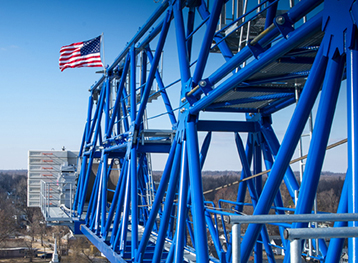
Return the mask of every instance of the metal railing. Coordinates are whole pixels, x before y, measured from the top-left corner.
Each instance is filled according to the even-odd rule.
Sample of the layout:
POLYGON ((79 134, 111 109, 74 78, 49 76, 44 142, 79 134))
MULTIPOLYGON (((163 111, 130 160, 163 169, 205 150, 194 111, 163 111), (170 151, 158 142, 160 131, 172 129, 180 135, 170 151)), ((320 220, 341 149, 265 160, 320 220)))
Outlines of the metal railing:
POLYGON ((75 187, 73 183, 64 183, 52 181, 47 181, 41 180, 40 185, 40 206, 42 213, 45 218, 46 222, 57 221, 71 221, 72 210, 73 196, 75 192, 75 187))
MULTIPOLYGON (((251 224, 249 223, 258 224, 283 223, 293 223, 324 222, 328 221, 333 222, 339 221, 343 222, 350 221, 358 221, 358 213, 350 213, 344 214, 310 214, 288 215, 262 215, 240 216, 230 216, 230 222, 232 225, 232 263, 239 263, 241 254, 240 250, 241 238, 241 224, 251 224)), ((302 251, 301 243, 299 241, 303 239, 324 238, 339 238, 358 237, 358 227, 336 227, 331 228, 318 228, 314 229, 310 228, 285 229, 285 239, 290 240, 290 249, 291 263, 295 263, 300 262, 300 259, 302 251)))

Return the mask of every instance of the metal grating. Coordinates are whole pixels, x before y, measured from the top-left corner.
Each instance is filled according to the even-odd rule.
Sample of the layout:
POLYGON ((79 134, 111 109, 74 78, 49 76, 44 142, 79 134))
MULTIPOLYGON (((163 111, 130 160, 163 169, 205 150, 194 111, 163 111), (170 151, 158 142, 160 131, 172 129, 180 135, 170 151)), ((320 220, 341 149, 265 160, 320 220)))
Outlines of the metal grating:
POLYGON ((307 77, 315 57, 320 43, 324 35, 323 31, 293 49, 281 58, 274 61, 246 80, 245 83, 241 83, 236 87, 219 98, 206 109, 210 110, 223 110, 230 111, 231 108, 234 111, 240 110, 249 112, 253 110, 259 110, 264 108, 276 100, 284 98, 291 99, 294 95, 294 89, 298 87, 303 88, 307 77), (265 88, 270 88, 270 91, 261 91, 265 88), (240 88, 246 88, 242 92, 240 88), (263 96, 269 96, 265 100, 263 96), (280 81, 274 80, 279 78, 280 81), (274 91, 271 89, 277 89, 274 91), (276 93, 277 97, 274 96, 276 93))

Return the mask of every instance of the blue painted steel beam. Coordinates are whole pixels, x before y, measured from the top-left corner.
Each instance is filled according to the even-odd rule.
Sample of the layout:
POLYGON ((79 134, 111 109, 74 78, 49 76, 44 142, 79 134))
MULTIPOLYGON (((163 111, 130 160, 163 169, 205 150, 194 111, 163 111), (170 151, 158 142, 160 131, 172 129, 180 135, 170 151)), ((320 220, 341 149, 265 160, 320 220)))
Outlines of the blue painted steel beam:
MULTIPOLYGON (((161 78, 159 73, 158 70, 156 70, 155 77, 159 87, 161 95, 169 117, 172 125, 174 126, 176 123, 177 122, 172 108, 171 103, 168 96, 163 83, 162 78, 161 78)), ((154 67, 153 56, 151 51, 148 47, 147 50, 147 54, 150 62, 154 67)))
POLYGON ((118 116, 119 112, 119 108, 121 103, 121 99, 123 95, 124 84, 125 84, 127 72, 128 72, 130 59, 128 54, 128 56, 126 58, 120 81, 114 106, 113 107, 113 113, 109 123, 108 128, 106 131, 106 138, 108 138, 112 135, 111 134, 116 118, 120 120, 120 116, 118 116))
MULTIPOLYGON (((247 181, 244 181, 239 184, 237 198, 236 202, 241 203, 245 202, 244 201, 247 188, 247 181)), ((253 146, 248 136, 246 145, 245 154, 248 164, 249 162, 249 167, 250 167, 252 159, 253 146)), ((239 134, 235 133, 235 141, 237 150, 239 155, 242 147, 242 142, 241 138, 239 134)), ((240 181, 241 180, 251 175, 246 173, 246 169, 242 169, 240 177, 240 181)), ((243 206, 241 205, 237 205, 236 208, 239 212, 243 212, 243 206)))
MULTIPOLYGON (((327 58, 322 56, 323 51, 320 49, 317 55, 311 70, 316 73, 309 76, 289 125, 279 151, 275 162, 272 168, 270 177, 268 177, 261 196, 254 212, 254 214, 267 214, 281 183, 299 139, 304 128, 310 112, 320 89, 326 67, 327 58)), ((241 248, 242 253, 241 258, 243 262, 247 261, 262 227, 262 225, 249 224, 248 228, 242 243, 241 248)))
MULTIPOLYGON (((214 39, 217 44, 218 42, 218 46, 222 54, 226 61, 227 61, 233 57, 233 53, 232 52, 225 41, 221 41, 223 40, 220 34, 215 34, 214 39)), ((201 3, 199 7, 197 8, 198 12, 203 20, 204 23, 207 24, 211 15, 210 14, 205 4, 205 1, 201 1, 201 3)))
POLYGON ((222 132, 256 132, 260 130, 259 127, 258 123, 254 122, 236 121, 209 121, 201 120, 197 122, 197 130, 200 131, 222 132))
MULTIPOLYGON (((344 61, 342 57, 337 57, 339 58, 329 60, 326 73, 327 77, 323 85, 316 121, 309 150, 305 169, 295 212, 297 214, 311 213, 322 167, 331 127, 338 97, 344 66, 344 61)), ((324 242, 321 241, 319 246, 323 257, 325 257, 327 248, 324 242)), ((293 226, 294 228, 307 227, 307 224, 298 223, 293 226)))
POLYGON ((136 257, 136 261, 140 261, 145 251, 145 249, 148 243, 151 232, 157 216, 159 210, 162 203, 162 200, 166 190, 169 181, 173 163, 177 146, 177 142, 178 141, 174 140, 167 160, 165 168, 163 172, 162 178, 156 193, 155 199, 150 212, 147 224, 139 244, 138 248, 138 252, 136 257))
MULTIPOLYGON (((138 243, 138 198, 137 200, 138 192, 137 163, 137 154, 135 144, 135 138, 137 129, 139 125, 138 123, 135 123, 136 119, 139 115, 137 115, 137 107, 136 84, 136 56, 134 44, 133 44, 130 50, 130 92, 130 103, 131 131, 131 140, 128 146, 127 154, 126 158, 129 159, 128 181, 130 181, 130 187, 128 187, 130 192, 130 197, 128 196, 127 202, 125 206, 125 211, 128 211, 126 215, 128 221, 129 215, 129 199, 131 203, 131 258, 134 258, 136 251, 138 243)), ((126 239, 127 227, 123 227, 122 231, 121 240, 121 245, 123 245, 126 239)), ((123 226, 127 226, 124 223, 123 226)))
MULTIPOLYGON (((116 210, 116 215, 118 218, 117 214, 120 214, 120 209, 117 208, 118 200, 123 200, 123 198, 120 198, 121 189, 125 187, 122 186, 125 185, 125 176, 126 166, 127 162, 125 161, 122 166, 121 169, 116 187, 109 212, 104 230, 104 235, 103 233, 104 238, 106 238, 108 234, 110 226, 111 226, 113 218, 115 212, 116 210)), ((113 228, 112 235, 114 231, 114 228, 117 228, 118 222, 118 220, 116 225, 116 219, 113 223, 113 228)), ((121 207, 121 206, 122 205, 118 206, 121 207)))
POLYGON ((99 236, 94 235, 92 231, 87 227, 83 225, 82 224, 80 229, 83 234, 97 247, 99 251, 104 254, 109 261, 114 262, 122 263, 126 263, 126 261, 119 255, 114 251, 113 251, 111 247, 109 246, 98 237, 99 236))
POLYGON ((207 28, 204 35, 200 52, 198 56, 198 60, 196 66, 193 76, 193 81, 194 85, 197 85, 201 79, 203 74, 208 57, 210 49, 217 25, 222 8, 225 2, 225 0, 215 0, 210 17, 207 24, 207 28))
MULTIPOLYGON (((272 126, 268 123, 269 122, 264 120, 261 127, 261 131, 266 141, 271 153, 275 159, 279 151, 280 145, 280 144, 274 132, 272 126)), ((299 185, 293 172, 290 166, 286 170, 284 178, 285 184, 292 199, 293 201, 295 197, 295 191, 299 190, 299 185)))
POLYGON ((175 242, 174 262, 183 262, 184 246, 185 242, 184 240, 186 236, 186 230, 187 208, 187 195, 189 186, 188 163, 188 158, 186 141, 184 139, 182 148, 182 164, 180 173, 179 187, 179 191, 178 193, 179 197, 177 221, 176 233, 175 234, 176 238, 174 238, 175 242))
POLYGON ((108 160, 109 162, 108 156, 107 154, 103 154, 102 174, 102 181, 103 179, 102 186, 102 194, 101 199, 102 197, 101 221, 100 219, 101 225, 101 234, 104 235, 106 221, 107 211, 107 195, 108 197, 107 191, 108 181, 110 170, 108 166, 108 160))
MULTIPOLYGON (((296 208, 296 213, 298 214, 311 213, 322 167, 330 132, 339 92, 344 65, 343 57, 339 57, 333 61, 333 59, 329 60, 326 73, 327 77, 323 85, 319 106, 317 113, 316 121, 306 163, 306 166, 296 208)), ((297 227, 303 227, 302 223, 294 226, 297 227)))
MULTIPOLYGON (((325 263, 332 263, 339 262, 341 258, 342 251, 344 244, 345 239, 343 238, 335 238, 330 240, 329 246, 327 252, 325 263)), ((348 186, 350 179, 350 172, 349 170, 346 174, 346 178, 341 192, 341 195, 337 211, 337 213, 348 213, 348 186)), ((347 227, 349 223, 345 222, 335 222, 333 227, 347 227)))
MULTIPOLYGON (((112 65, 106 70, 111 71, 125 58, 129 51, 132 45, 138 42, 151 27, 167 8, 169 4, 169 0, 165 0, 157 9, 153 14, 140 29, 132 39, 130 40, 125 48, 112 64, 112 65)), ((98 88, 100 84, 104 81, 104 76, 99 79, 99 80, 91 89, 93 90, 98 88)))
POLYGON ((162 30, 159 38, 154 57, 152 63, 144 91, 144 93, 139 106, 137 118, 135 121, 135 125, 138 127, 141 122, 142 122, 144 111, 146 107, 148 100, 151 88, 155 77, 162 52, 165 41, 169 28, 171 19, 170 19, 172 14, 171 10, 168 10, 165 18, 164 18, 162 30))
POLYGON ((175 153, 168 186, 167 193, 165 200, 164 209, 161 219, 161 221, 157 239, 156 242, 155 249, 153 257, 153 262, 158 262, 161 257, 163 251, 165 239, 166 235, 165 234, 167 231, 171 214, 172 209, 177 185, 179 179, 180 165, 182 154, 182 144, 178 143, 176 147, 175 153))
MULTIPOLYGON (((357 49, 358 45, 356 35, 355 36, 352 48, 348 46, 351 43, 347 43, 348 50, 346 55, 347 59, 347 120, 348 128, 347 126, 348 140, 348 168, 350 172, 350 186, 348 189, 348 213, 356 213, 358 210, 358 193, 357 189, 358 185, 358 144, 356 140, 358 137, 358 83, 357 75, 358 63, 358 53, 357 49)), ((348 247, 349 245, 349 262, 353 262, 358 260, 358 238, 349 238, 348 247)), ((353 227, 358 227, 358 221, 348 222, 348 226, 353 227)))
POLYGON ((290 34, 290 37, 281 41, 275 45, 271 47, 269 52, 265 52, 261 55, 259 60, 255 60, 250 63, 244 68, 213 90, 205 97, 200 100, 191 107, 190 108, 190 114, 197 114, 199 111, 204 109, 224 94, 254 74, 254 73, 268 65, 274 60, 282 56, 300 44, 307 39, 313 36, 320 31, 322 19, 321 15, 317 14, 316 16, 290 34))
POLYGON ((195 120, 188 121, 186 125, 186 133, 188 148, 188 155, 192 157, 189 160, 189 174, 191 187, 191 191, 192 209, 194 228, 195 244, 196 256, 197 262, 201 263, 208 262, 209 259, 208 256, 207 237, 205 224, 204 207, 203 191, 201 177, 201 170, 199 156, 198 144, 198 140, 196 128, 195 120))
POLYGON ((203 142, 200 153, 199 157, 200 159, 200 165, 201 169, 202 169, 206 159, 207 154, 211 140, 212 134, 212 132, 208 132, 203 142))

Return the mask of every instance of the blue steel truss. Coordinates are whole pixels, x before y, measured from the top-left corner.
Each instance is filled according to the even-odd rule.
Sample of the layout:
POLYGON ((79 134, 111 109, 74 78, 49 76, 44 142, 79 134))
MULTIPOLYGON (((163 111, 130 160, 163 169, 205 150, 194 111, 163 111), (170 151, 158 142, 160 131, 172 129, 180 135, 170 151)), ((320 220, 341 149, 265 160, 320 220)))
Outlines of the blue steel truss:
MULTIPOLYGON (((294 214, 311 213, 324 159, 341 82, 347 80, 348 170, 337 213, 358 213, 358 145, 355 139, 358 134, 358 47, 357 34, 358 4, 352 0, 302 0, 290 8, 286 2, 286 12, 278 10, 283 1, 267 0, 260 3, 236 1, 212 0, 210 7, 205 0, 176 1, 163 2, 137 33, 90 91, 88 114, 80 150, 81 167, 73 208, 75 217, 81 224, 80 231, 88 237, 111 262, 179 262, 183 261, 209 262, 231 262, 231 227, 222 220, 226 245, 220 243, 217 216, 240 215, 243 210, 245 194, 248 189, 255 215, 268 214, 272 208, 277 214, 284 214, 285 210, 279 188, 283 181, 295 203, 294 214), (209 148, 212 132, 229 132, 235 134, 235 142, 242 167, 241 180, 271 168, 265 185, 261 175, 239 183, 236 200, 227 201, 235 208, 231 212, 213 208, 216 204, 206 202, 203 192, 201 171, 209 148), (298 183, 289 165, 310 113, 320 93, 320 100, 302 183, 298 183), (176 47, 172 47, 173 54, 164 53, 170 58, 177 57, 177 79, 165 84, 158 69, 165 45, 169 40, 171 30, 175 33, 176 47), (160 95, 172 130, 150 129, 146 126, 149 116, 148 104, 160 95), (272 126, 272 114, 296 102, 297 104, 282 142, 278 140, 272 126), (150 153, 168 153, 165 168, 158 186, 153 185, 150 153), (199 114, 204 111, 245 114, 246 121, 202 120, 199 114), (167 90, 176 88, 179 96, 175 102, 169 99, 167 90), (222 14, 225 9, 238 10, 230 21, 222 14), (210 56, 224 56, 225 63, 212 63, 210 56), (201 146, 198 141, 198 132, 208 132, 201 146), (208 237, 213 241, 215 253, 209 253, 208 237), (242 132, 248 134, 245 148, 241 136, 242 132), (117 183, 110 184, 111 175, 116 173, 117 183), (295 190, 299 192, 298 199, 294 200, 295 190), (300 93, 298 102, 296 93, 300 93)), ((264 249, 269 262, 276 262, 265 225, 250 224, 242 237, 241 260, 246 263, 253 254, 256 262, 261 262, 264 249)), ((317 259, 326 262, 338 262, 342 251, 344 239, 333 239, 328 245, 320 238, 317 259)), ((357 238, 349 238, 349 262, 356 262, 358 250, 357 238)), ((288 241, 282 239, 286 263, 290 257, 288 241)), ((287 227, 296 228, 307 227, 307 224, 296 223, 291 225, 281 224, 280 231, 287 227)), ((335 226, 356 226, 357 222, 339 222, 335 226)), ((163 69, 174 74, 176 69, 163 69)))

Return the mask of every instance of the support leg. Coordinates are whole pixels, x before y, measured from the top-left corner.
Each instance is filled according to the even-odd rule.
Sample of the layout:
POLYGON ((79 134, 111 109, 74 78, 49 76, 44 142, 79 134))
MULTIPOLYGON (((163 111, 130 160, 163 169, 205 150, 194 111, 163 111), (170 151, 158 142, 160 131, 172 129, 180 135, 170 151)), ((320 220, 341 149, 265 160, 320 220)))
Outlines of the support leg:
MULTIPOLYGON (((358 143, 356 138, 358 138, 358 79, 357 75, 358 61, 357 42, 355 46, 347 52, 347 109, 348 121, 347 119, 348 127, 348 168, 351 173, 350 187, 348 189, 348 213, 358 213, 358 143)), ((358 238, 349 238, 349 262, 356 262, 358 259, 358 238)), ((354 221, 347 224, 351 227, 358 227, 358 221, 354 221)))
POLYGON ((191 194, 194 228, 194 234, 196 242, 195 246, 197 257, 197 262, 200 263, 208 262, 208 254, 207 239, 205 218, 204 211, 204 204, 203 191, 201 177, 201 173, 199 157, 198 143, 197 130, 196 132, 195 120, 191 120, 193 121, 188 121, 186 133, 188 146, 189 164, 189 170, 191 189, 191 194))

